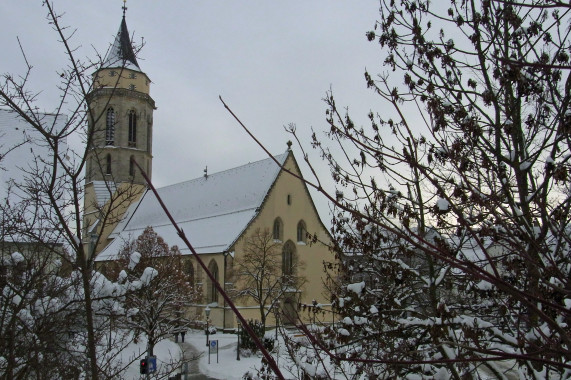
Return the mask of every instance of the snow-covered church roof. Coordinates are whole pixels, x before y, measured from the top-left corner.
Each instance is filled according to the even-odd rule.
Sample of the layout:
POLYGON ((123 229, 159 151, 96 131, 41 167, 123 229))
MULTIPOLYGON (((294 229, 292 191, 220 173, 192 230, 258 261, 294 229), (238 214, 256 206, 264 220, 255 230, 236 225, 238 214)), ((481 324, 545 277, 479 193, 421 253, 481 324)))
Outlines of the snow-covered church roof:
MULTIPOLYGON (((217 253, 227 251, 259 212, 263 202, 280 172, 280 168, 272 159, 268 158, 228 170, 161 188, 157 190, 161 198, 188 239, 198 253, 217 253)), ((138 202, 131 205, 122 221, 118 224, 110 236, 114 240, 97 256, 96 261, 114 260, 125 243, 137 238, 150 225, 158 235, 162 237, 169 246, 177 245, 183 254, 191 254, 179 237, 152 192, 148 189, 138 202)), ((289 152, 274 157, 281 164, 285 163, 289 152)))

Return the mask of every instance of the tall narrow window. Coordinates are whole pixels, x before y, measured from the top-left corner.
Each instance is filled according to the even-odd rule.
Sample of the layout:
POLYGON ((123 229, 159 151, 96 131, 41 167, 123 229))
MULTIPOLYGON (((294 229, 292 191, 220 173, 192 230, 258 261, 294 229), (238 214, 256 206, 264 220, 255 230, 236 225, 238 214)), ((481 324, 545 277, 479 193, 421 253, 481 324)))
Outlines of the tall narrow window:
POLYGON ((279 217, 275 219, 273 227, 273 236, 274 240, 282 240, 283 234, 283 224, 280 218, 279 217))
POLYGON ((298 243, 305 243, 306 241, 306 226, 304 221, 302 220, 300 220, 297 226, 297 239, 298 243))
POLYGON ((106 121, 106 145, 114 145, 114 141, 115 121, 115 113, 113 108, 109 107, 107 110, 106 121))
POLYGON ((135 173, 134 156, 130 156, 129 165, 129 175, 132 177, 134 177, 135 173))
POLYGON ((295 246, 290 240, 283 246, 282 257, 282 275, 287 276, 293 275, 294 271, 295 246))
MULTIPOLYGON (((218 293, 215 284, 212 280, 208 279, 207 298, 208 302, 211 303, 218 302, 218 293)), ((209 264, 208 268, 211 273, 216 281, 217 283, 219 280, 219 275, 217 263, 213 260, 211 260, 209 264)))
POLYGON ((194 287, 194 270, 193 265, 191 261, 187 261, 185 266, 185 270, 188 280, 189 284, 193 287, 194 287))
POLYGON ((128 117, 129 118, 128 123, 129 127, 128 132, 128 145, 131 147, 136 147, 137 127, 137 119, 136 114, 134 110, 130 110, 128 117))
POLYGON ((106 167, 105 174, 110 175, 112 174, 111 162, 112 164, 111 155, 109 154, 107 154, 106 159, 106 167))
POLYGON ((195 271, 196 284, 197 288, 201 288, 203 285, 203 271, 200 266, 197 266, 196 273, 195 271))

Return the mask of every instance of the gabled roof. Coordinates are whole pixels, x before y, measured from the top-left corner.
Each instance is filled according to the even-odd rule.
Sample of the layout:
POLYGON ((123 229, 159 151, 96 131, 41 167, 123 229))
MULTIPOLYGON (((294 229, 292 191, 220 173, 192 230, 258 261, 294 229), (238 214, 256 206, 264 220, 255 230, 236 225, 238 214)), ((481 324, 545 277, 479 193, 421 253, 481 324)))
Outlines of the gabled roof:
MULTIPOLYGON (((158 193, 176 221, 198 253, 217 253, 227 251, 259 212, 263 202, 275 181, 281 169, 272 159, 268 158, 231 169, 158 189, 158 193)), ((177 244, 183 254, 191 254, 177 234, 153 193, 148 189, 138 202, 130 206, 123 220, 119 223, 110 236, 114 240, 97 256, 96 261, 114 260, 125 243, 135 239, 149 226, 171 246, 177 244)), ((289 151, 275 157, 280 164, 285 164, 289 151)))
POLYGON ((141 70, 137 62, 136 58, 130 39, 124 15, 122 21, 114 42, 111 48, 108 52, 103 62, 102 68, 119 68, 123 67, 129 69, 140 72, 141 70))

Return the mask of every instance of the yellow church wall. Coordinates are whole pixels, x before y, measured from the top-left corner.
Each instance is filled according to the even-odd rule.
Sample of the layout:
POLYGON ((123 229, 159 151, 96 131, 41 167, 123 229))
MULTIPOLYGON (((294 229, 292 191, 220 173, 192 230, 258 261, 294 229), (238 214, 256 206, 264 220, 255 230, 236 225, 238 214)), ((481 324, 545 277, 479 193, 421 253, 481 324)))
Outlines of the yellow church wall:
MULTIPOLYGON (((219 282, 229 290, 233 287, 240 288, 242 286, 233 275, 234 260, 239 261, 244 252, 244 246, 249 237, 253 235, 258 229, 272 231, 275 219, 279 217, 283 223, 283 237, 282 242, 292 241, 295 245, 296 255, 297 276, 303 277, 304 283, 300 289, 299 298, 294 302, 296 307, 298 301, 302 304, 312 304, 313 300, 324 305, 324 309, 328 309, 330 298, 323 285, 324 271, 323 261, 333 261, 334 256, 327 246, 330 240, 329 234, 321 222, 305 186, 300 180, 283 171, 279 175, 262 206, 259 214, 230 250, 234 252, 234 258, 226 254, 226 264, 224 254, 219 254, 200 255, 207 267, 211 260, 215 260, 219 269, 219 282), (307 232, 318 237, 318 242, 313 244, 297 242, 297 225, 302 219, 305 224, 307 232)), ((220 328, 232 328, 236 326, 236 318, 232 310, 225 304, 221 295, 218 296, 218 303, 213 305, 208 298, 208 282, 203 272, 202 279, 204 300, 195 311, 200 315, 200 319, 204 320, 204 308, 207 304, 211 310, 210 316, 211 324, 220 328)), ((259 320, 261 315, 258 306, 251 301, 241 298, 234 301, 237 307, 245 318, 259 320)), ((299 170, 291 153, 285 164, 286 168, 299 175, 299 170)), ((305 323, 310 321, 309 313, 299 311, 299 315, 305 323)), ((267 320, 267 327, 275 324, 275 317, 270 313, 267 320)), ((191 258, 197 278, 197 266, 195 260, 191 258)))
MULTIPOLYGON (((296 250, 296 260, 299 265, 297 275, 303 277, 305 282, 301 289, 299 302, 303 304, 311 304, 314 299, 321 304, 329 304, 329 299, 322 280, 325 274, 323 270, 323 262, 332 260, 332 255, 327 245, 330 241, 329 235, 320 220, 306 187, 302 181, 283 171, 282 171, 269 194, 259 215, 249 228, 245 236, 259 228, 272 230, 275 219, 279 217, 283 224, 283 243, 290 241, 294 242, 296 250), (297 229, 298 223, 303 220, 307 233, 318 236, 318 243, 312 244, 297 241, 297 229)), ((290 155, 285 163, 285 168, 301 176, 293 155, 290 155)), ((307 314, 299 312, 304 322, 308 321, 307 314)), ((240 256, 240 250, 236 250, 236 261, 240 256)), ((269 324, 273 323, 270 317, 269 324)))
POLYGON ((150 80, 145 73, 124 68, 107 68, 97 71, 93 76, 93 89, 104 88, 131 89, 147 94, 150 94, 150 80))
POLYGON ((103 207, 96 206, 96 197, 93 184, 86 185, 85 190, 85 204, 83 236, 83 242, 86 252, 93 251, 91 236, 88 232, 95 222, 100 220, 95 232, 98 237, 98 243, 95 249, 95 254, 99 253, 102 249, 110 243, 109 236, 118 223, 123 217, 129 206, 137 201, 146 190, 145 186, 137 184, 120 183, 116 191, 103 207), (102 220, 103 216, 106 219, 102 220))

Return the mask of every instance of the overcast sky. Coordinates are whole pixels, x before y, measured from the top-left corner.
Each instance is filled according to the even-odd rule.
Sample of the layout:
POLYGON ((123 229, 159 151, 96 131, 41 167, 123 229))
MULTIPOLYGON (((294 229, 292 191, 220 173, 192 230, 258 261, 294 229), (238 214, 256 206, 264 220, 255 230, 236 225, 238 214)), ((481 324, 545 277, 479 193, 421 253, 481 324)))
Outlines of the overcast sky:
MULTIPOLYGON (((138 43, 143 37, 146 44, 139 57, 139 66, 152 79, 151 94, 158 108, 154 114, 153 181, 158 187, 201 176, 206 165, 211 173, 265 158, 264 154, 231 117, 218 100, 219 94, 259 139, 275 154, 283 152, 290 137, 283 129, 284 124, 295 123, 315 161, 320 157, 308 146, 311 128, 320 133, 327 129, 323 97, 329 88, 333 89, 339 105, 349 107, 358 123, 365 123, 368 110, 380 111, 384 107, 365 85, 363 74, 366 68, 373 73, 383 72, 381 48, 367 40, 364 33, 373 27, 378 15, 378 0, 290 0, 286 1, 174 0, 128 0, 127 25, 138 43)), ((50 113, 57 105, 57 70, 67 64, 61 44, 45 18, 47 11, 40 0, 0 1, 0 38, 2 46, 0 73, 23 74, 23 61, 18 44, 18 36, 34 69, 31 79, 32 89, 40 91, 39 106, 50 113)), ((76 53, 79 58, 95 57, 95 51, 104 54, 114 40, 122 17, 122 0, 79 1, 75 0, 53 0, 56 10, 63 13, 62 24, 76 30, 71 45, 80 47, 76 53)), ((323 200, 315 199, 323 219, 327 225, 329 218, 323 200)), ((300 150, 294 148, 298 161, 302 161, 300 150)), ((325 169, 322 176, 329 177, 325 169)))

